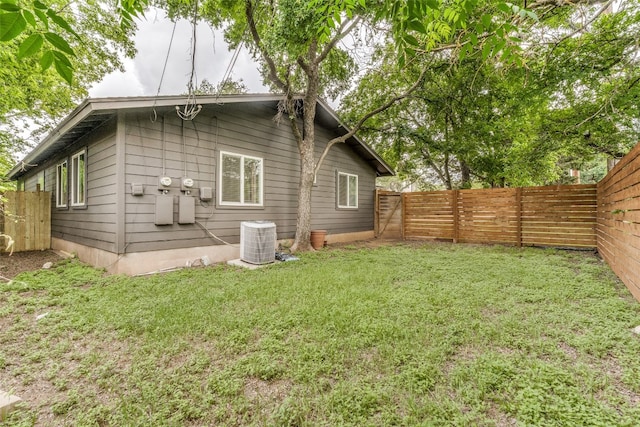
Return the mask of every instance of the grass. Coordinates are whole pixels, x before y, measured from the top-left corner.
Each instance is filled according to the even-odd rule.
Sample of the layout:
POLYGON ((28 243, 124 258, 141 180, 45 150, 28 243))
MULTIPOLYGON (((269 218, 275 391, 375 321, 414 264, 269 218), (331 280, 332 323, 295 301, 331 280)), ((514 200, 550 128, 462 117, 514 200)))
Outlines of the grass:
POLYGON ((8 425, 154 425, 159 426, 204 425, 637 425, 640 413, 640 338, 630 331, 640 323, 640 306, 600 259, 589 253, 483 246, 428 244, 387 246, 373 249, 352 246, 303 255, 301 260, 252 271, 218 266, 136 278, 104 276, 102 272, 70 260, 51 270, 25 274, 0 290, 0 387, 17 393, 26 403, 4 423, 8 425))

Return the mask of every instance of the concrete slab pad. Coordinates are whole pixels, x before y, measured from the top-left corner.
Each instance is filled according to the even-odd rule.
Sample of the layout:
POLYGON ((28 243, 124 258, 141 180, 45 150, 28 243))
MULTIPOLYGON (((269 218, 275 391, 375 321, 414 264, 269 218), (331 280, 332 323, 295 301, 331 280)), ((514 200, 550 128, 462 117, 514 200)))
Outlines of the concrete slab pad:
POLYGON ((0 390, 0 421, 4 419, 8 414, 14 408, 16 404, 22 401, 19 397, 11 395, 8 393, 0 390))
POLYGON ((256 269, 272 265, 275 263, 261 264, 254 264, 248 263, 240 259, 235 259, 227 261, 227 264, 241 267, 251 269, 256 269))

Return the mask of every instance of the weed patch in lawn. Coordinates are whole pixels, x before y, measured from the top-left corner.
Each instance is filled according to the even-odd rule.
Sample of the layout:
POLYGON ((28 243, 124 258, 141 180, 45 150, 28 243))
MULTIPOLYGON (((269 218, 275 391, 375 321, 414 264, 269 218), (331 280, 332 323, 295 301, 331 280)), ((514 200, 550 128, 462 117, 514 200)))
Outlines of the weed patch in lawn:
POLYGON ((4 423, 8 425, 447 425, 632 425, 640 416, 640 338, 630 331, 640 323, 640 307, 605 265, 592 254, 539 249, 437 244, 412 244, 365 248, 355 245, 302 255, 297 263, 281 263, 258 271, 216 266, 142 277, 107 276, 72 259, 49 270, 22 274, 0 290, 0 385, 24 398, 23 406, 4 423))

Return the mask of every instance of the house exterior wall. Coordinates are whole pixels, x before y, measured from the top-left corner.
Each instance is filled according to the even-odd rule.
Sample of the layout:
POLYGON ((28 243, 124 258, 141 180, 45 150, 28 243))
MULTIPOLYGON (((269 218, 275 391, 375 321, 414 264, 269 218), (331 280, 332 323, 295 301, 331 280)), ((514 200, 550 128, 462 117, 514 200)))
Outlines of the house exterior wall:
MULTIPOLYGON (((312 195, 312 229, 326 229, 329 234, 338 234, 374 230, 375 173, 370 166, 349 147, 344 144, 337 144, 331 148, 317 176, 312 195), (337 209, 336 197, 338 172, 358 175, 358 209, 337 209)), ((327 142, 334 137, 327 130, 316 127, 316 140, 319 144, 316 148, 316 159, 319 157, 327 142)), ((297 195, 293 204, 297 207, 297 195)), ((295 231, 295 214, 294 216, 294 233, 295 231)))
MULTIPOLYGON (((299 168, 299 156, 296 143, 286 118, 278 125, 274 120, 274 109, 257 104, 244 104, 206 105, 193 122, 181 121, 173 111, 159 116, 153 123, 148 112, 128 113, 124 115, 125 163, 125 253, 215 245, 220 245, 221 241, 214 239, 203 228, 226 242, 238 244, 241 221, 267 220, 276 223, 278 239, 293 238, 295 233, 299 168), (264 190, 262 207, 231 207, 218 205, 218 167, 220 151, 263 158, 264 190), (167 193, 174 197, 174 225, 155 225, 155 205, 158 194, 158 179, 163 173, 174 180, 167 193), (177 224, 178 197, 183 194, 180 190, 181 177, 186 176, 196 181, 191 195, 196 195, 196 224, 177 224), (210 202, 199 202, 198 187, 213 187, 214 199, 210 202), (144 186, 144 196, 135 196, 130 193, 133 182, 144 186)), ((319 173, 313 190, 312 209, 312 227, 328 230, 329 234, 356 232, 373 230, 375 171, 347 145, 340 144, 332 148, 319 173), (358 175, 359 201, 358 209, 336 209, 336 187, 337 171, 358 175)), ((317 155, 332 136, 328 131, 317 126, 316 131, 317 155)))
POLYGON ((116 192, 115 159, 115 121, 111 121, 97 129, 43 165, 39 165, 35 170, 24 177, 24 190, 29 191, 35 191, 38 183, 42 183, 44 176, 44 186, 41 185, 41 190, 50 191, 52 195, 52 214, 51 221, 52 237, 112 252, 116 251, 115 245, 116 220, 114 200, 116 192), (86 207, 74 207, 56 208, 56 165, 66 159, 69 163, 71 156, 84 148, 88 149, 86 162, 87 178, 86 207))

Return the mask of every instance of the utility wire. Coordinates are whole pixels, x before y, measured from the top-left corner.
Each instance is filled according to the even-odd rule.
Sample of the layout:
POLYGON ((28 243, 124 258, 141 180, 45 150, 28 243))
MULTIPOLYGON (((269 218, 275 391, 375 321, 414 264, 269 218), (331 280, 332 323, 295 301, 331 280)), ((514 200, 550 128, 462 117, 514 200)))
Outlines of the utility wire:
POLYGON ((227 80, 231 78, 231 75, 236 63, 243 45, 243 41, 242 40, 236 49, 235 49, 231 59, 224 73, 221 81, 220 86, 216 94, 215 100, 217 101, 222 93, 225 84, 227 80))
POLYGON ((194 1, 194 10, 192 22, 192 32, 191 63, 191 70, 190 79, 187 86, 188 91, 187 100, 182 111, 180 106, 176 106, 177 115, 183 120, 193 120, 201 110, 202 106, 197 104, 194 84, 195 68, 197 37, 198 1, 194 1))
POLYGON ((157 101, 161 88, 165 74, 172 45, 174 38, 175 33, 177 24, 177 21, 174 21, 174 23, 171 35, 170 41, 165 60, 161 76, 153 106, 153 117, 150 121, 155 123, 157 119, 156 105, 157 101))

